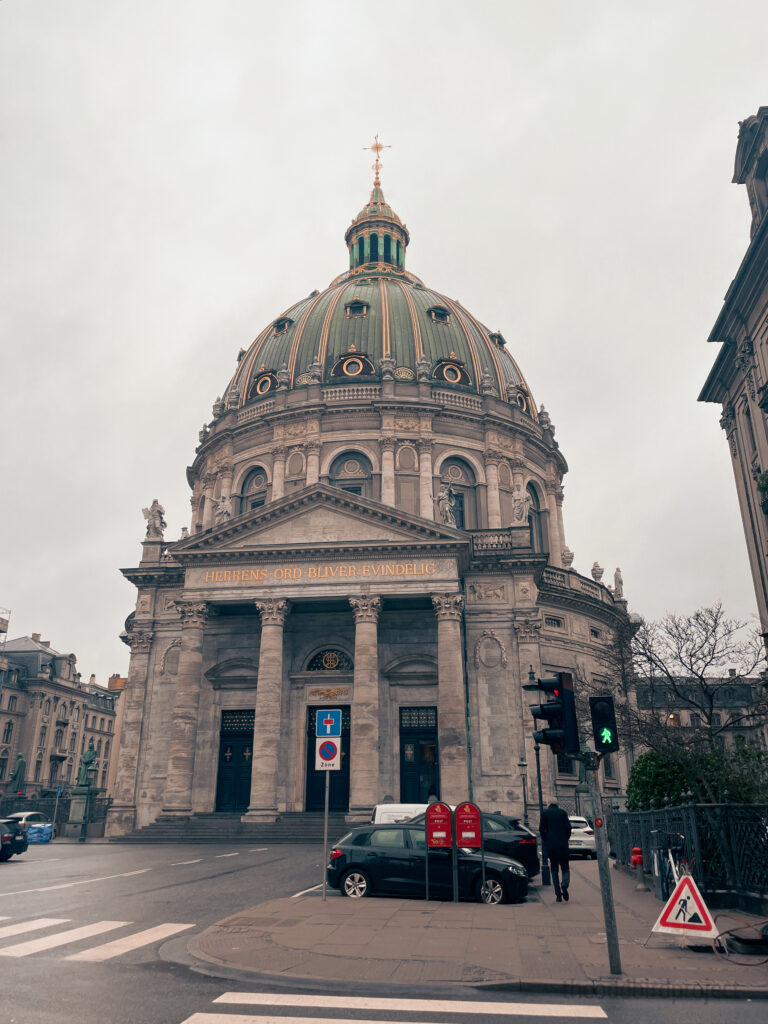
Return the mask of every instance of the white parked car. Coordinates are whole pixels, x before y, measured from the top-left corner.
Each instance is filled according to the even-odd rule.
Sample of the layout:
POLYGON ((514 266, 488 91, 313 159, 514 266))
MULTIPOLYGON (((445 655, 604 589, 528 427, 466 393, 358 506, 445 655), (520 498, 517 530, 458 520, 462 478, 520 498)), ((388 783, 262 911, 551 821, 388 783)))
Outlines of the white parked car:
MULTIPOLYGON (((51 818, 39 811, 24 811, 22 812, 16 812, 6 815, 6 818, 18 821, 26 833, 28 826, 33 825, 51 824, 51 818)), ((52 830, 52 838, 56 838, 57 830, 54 824, 52 830)))
POLYGON ((585 817, 570 815, 569 819, 572 830, 569 840, 569 853, 571 857, 581 856, 588 858, 596 859, 596 842, 594 830, 585 817))

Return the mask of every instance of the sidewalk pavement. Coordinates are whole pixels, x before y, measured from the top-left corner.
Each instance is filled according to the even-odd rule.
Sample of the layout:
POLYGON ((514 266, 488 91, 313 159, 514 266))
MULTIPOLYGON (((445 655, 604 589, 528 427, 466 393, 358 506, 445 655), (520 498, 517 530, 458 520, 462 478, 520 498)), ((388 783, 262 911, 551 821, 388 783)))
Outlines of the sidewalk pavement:
MULTIPOLYGON (((594 995, 646 995, 768 998, 768 966, 738 966, 709 952, 697 952, 677 946, 673 938, 655 935, 643 946, 663 906, 648 891, 635 891, 636 879, 619 870, 611 870, 623 975, 610 975, 596 862, 572 863, 571 901, 557 904, 552 889, 534 885, 525 904, 496 906, 390 898, 348 899, 330 889, 324 903, 319 892, 268 901, 223 920, 192 939, 187 949, 196 958, 273 982, 363 982, 404 986, 457 985, 594 995)), ((745 913, 717 911, 718 925, 724 930, 743 920, 758 920, 745 913)))

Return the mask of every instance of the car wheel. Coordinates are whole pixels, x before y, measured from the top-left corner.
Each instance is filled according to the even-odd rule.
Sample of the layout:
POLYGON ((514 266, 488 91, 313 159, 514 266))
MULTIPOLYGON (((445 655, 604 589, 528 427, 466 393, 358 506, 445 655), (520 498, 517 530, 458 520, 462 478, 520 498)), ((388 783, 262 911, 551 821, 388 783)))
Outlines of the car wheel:
POLYGON ((484 885, 480 879, 477 884, 476 894, 478 901, 490 905, 498 904, 506 901, 506 893, 504 885, 500 878, 494 875, 487 875, 484 885))
POLYGON ((369 896, 371 891, 371 885, 370 880, 366 873, 358 869, 351 869, 344 874, 341 880, 340 887, 342 894, 351 898, 361 898, 369 896))
POLYGON ((2 851, 0 854, 0 862, 8 861, 12 855, 11 852, 2 851))
POLYGON ((591 859, 595 860, 597 859, 597 855, 596 851, 595 851, 590 854, 591 859))

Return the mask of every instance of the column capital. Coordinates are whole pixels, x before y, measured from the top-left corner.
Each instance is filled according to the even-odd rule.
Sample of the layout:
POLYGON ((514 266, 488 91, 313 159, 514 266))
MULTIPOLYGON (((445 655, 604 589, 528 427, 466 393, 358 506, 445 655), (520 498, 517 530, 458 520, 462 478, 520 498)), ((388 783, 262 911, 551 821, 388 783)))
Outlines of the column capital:
POLYGON ((286 447, 283 445, 279 445, 274 447, 271 454, 274 460, 279 460, 284 461, 286 457, 286 447))
POLYGON ((311 440, 304 443, 304 449, 307 455, 314 454, 319 454, 321 449, 320 442, 316 440, 311 440))
POLYGON ((134 629, 129 632, 127 637, 126 642, 130 647, 132 654, 149 653, 153 636, 153 632, 149 630, 134 629))
POLYGON ((392 435, 385 435, 380 438, 380 444, 383 451, 394 451, 396 443, 396 438, 392 435))
POLYGON ((206 623, 208 615, 208 606, 206 602, 202 601, 192 601, 178 600, 173 602, 173 607, 179 612, 182 622, 182 627, 191 626, 196 626, 202 628, 206 623))
POLYGON ((501 450, 496 448, 489 448, 484 452, 484 457, 486 464, 494 464, 498 466, 500 464, 506 459, 505 453, 501 450))
POLYGON ((431 454, 433 447, 433 439, 422 437, 415 440, 418 451, 421 453, 431 454))
POLYGON ((458 594, 442 594, 438 595, 432 595, 432 601, 438 620, 460 620, 461 618, 464 606, 464 599, 462 595, 458 594))
POLYGON ((262 625, 276 625, 283 626, 290 609, 290 602, 286 600, 274 599, 267 599, 262 601, 256 601, 255 605, 261 616, 262 625))
POLYGON ((354 612, 356 623, 367 622, 377 623, 381 611, 382 603, 381 597, 377 596, 361 596, 359 597, 350 597, 349 602, 354 612))

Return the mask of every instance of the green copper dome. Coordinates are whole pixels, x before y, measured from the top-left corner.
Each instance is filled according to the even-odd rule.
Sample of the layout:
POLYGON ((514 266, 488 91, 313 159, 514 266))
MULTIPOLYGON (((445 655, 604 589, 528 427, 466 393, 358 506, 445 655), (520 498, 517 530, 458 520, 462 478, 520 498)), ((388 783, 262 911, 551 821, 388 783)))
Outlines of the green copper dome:
POLYGON ((405 250, 409 241, 409 231, 385 200, 377 175, 369 200, 344 233, 350 255, 350 268, 323 291, 296 302, 263 329, 245 353, 241 353, 238 369, 227 390, 227 405, 240 407, 263 398, 272 390, 301 388, 314 384, 340 385, 392 379, 403 382, 428 382, 441 387, 490 396, 516 404, 535 419, 536 409, 528 388, 500 333, 492 332, 455 300, 426 287, 419 278, 405 270, 405 250))

